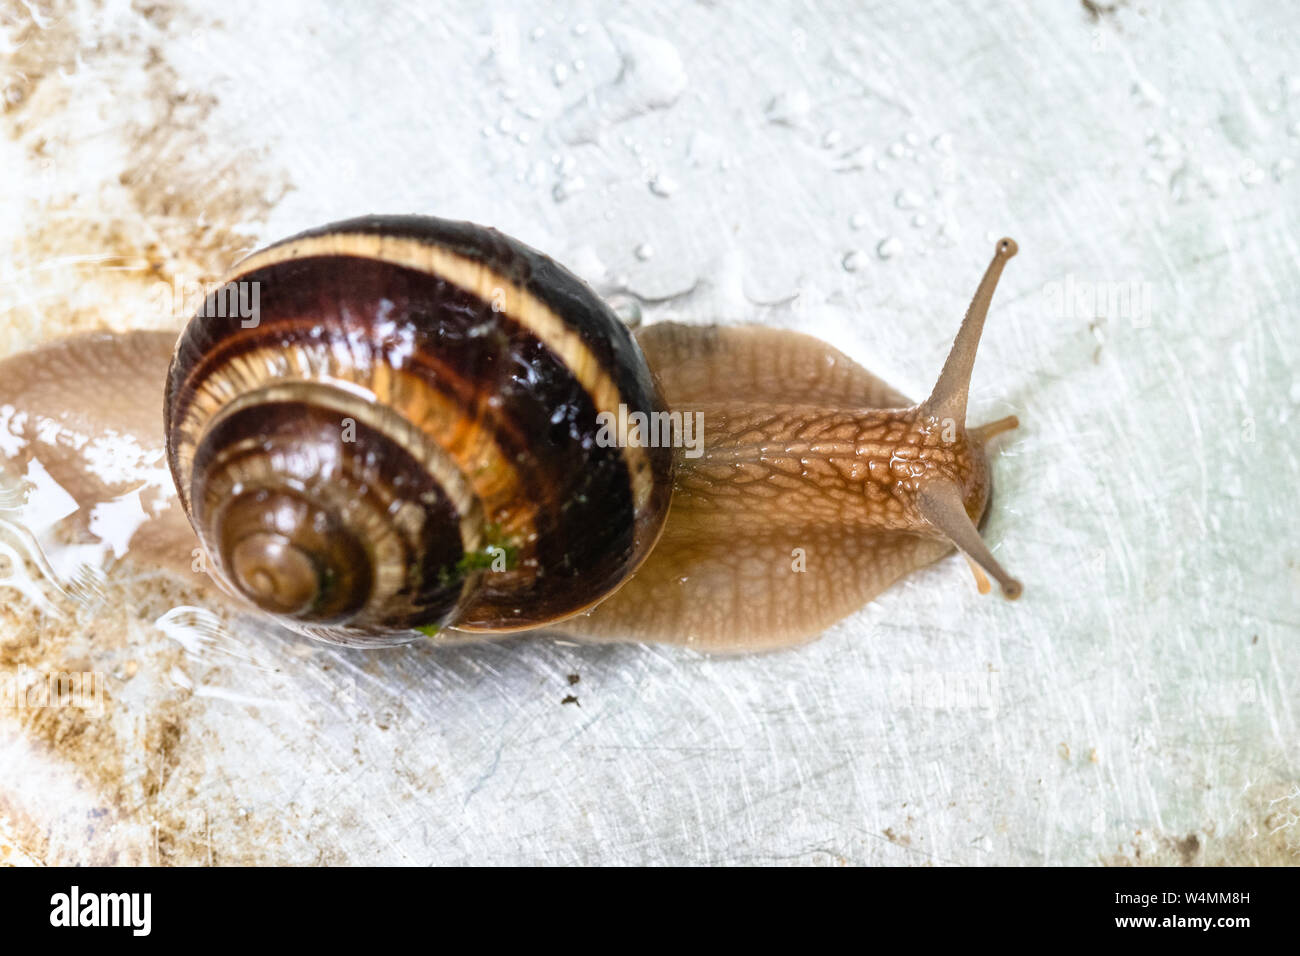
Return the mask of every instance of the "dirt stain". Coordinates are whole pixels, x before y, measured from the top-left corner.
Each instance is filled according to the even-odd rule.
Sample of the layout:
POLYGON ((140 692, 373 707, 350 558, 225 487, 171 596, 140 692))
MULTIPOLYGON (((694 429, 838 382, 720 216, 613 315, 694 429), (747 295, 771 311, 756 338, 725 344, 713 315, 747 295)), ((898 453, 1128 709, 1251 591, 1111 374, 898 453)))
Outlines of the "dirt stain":
POLYGON ((24 282, 22 291, 0 296, 0 325, 17 330, 0 339, 0 353, 67 332, 111 328, 177 328, 187 315, 159 305, 158 285, 210 285, 256 243, 250 228, 261 222, 291 186, 260 151, 229 146, 237 138, 222 126, 215 94, 189 88, 163 52, 171 36, 220 29, 220 23, 190 12, 138 5, 136 28, 98 34, 83 25, 102 10, 98 4, 48 3, 10 6, 2 22, 13 50, 4 101, 3 129, 24 166, 18 184, 27 204, 22 233, 10 238, 9 260, 24 282))
MULTIPOLYGON (((0 90, 0 153, 10 185, 24 202, 14 231, 0 236, 1 277, 0 308, 0 354, 81 330, 180 327, 188 315, 158 306, 159 287, 210 284, 257 242, 256 230, 290 187, 288 178, 261 152, 230 145, 216 94, 189 88, 165 52, 197 31, 221 31, 220 21, 199 13, 152 3, 112 12, 112 32, 95 25, 109 17, 103 3, 36 2, 0 8, 0 33, 9 50, 0 90)), ((202 799, 204 767, 215 744, 194 729, 206 709, 177 678, 186 664, 184 648, 160 634, 153 622, 179 604, 203 603, 199 594, 164 578, 138 574, 110 577, 49 614, 14 600, 14 592, 0 588, 0 679, 24 681, 59 672, 96 672, 104 677, 104 713, 97 715, 75 707, 34 707, 0 715, 0 741, 19 749, 15 766, 39 779, 0 788, 0 863, 161 864, 251 863, 273 857, 294 817, 291 808, 275 820, 202 799)))
POLYGON ((1238 822, 1229 827, 1211 824, 1195 831, 1179 834, 1136 832, 1128 844, 1100 857, 1100 863, 1110 866, 1300 866, 1300 786, 1293 784, 1285 786, 1253 787, 1238 813, 1238 822))

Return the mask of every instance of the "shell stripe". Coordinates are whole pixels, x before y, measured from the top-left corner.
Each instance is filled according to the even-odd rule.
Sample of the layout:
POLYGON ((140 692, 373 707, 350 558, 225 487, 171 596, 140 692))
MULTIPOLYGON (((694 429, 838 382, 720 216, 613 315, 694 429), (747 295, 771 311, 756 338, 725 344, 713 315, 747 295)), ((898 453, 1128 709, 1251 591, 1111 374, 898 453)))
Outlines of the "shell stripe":
MULTIPOLYGON (((474 544, 465 545, 465 526, 459 538, 448 535, 431 541, 425 536, 426 516, 429 512, 456 513, 456 507, 426 463, 414 457, 390 434, 360 425, 355 442, 333 442, 338 414, 349 411, 316 393, 298 397, 290 387, 257 391, 259 399, 212 423, 194 461, 194 471, 211 477, 202 487, 202 501, 195 501, 195 514, 206 526, 235 497, 234 486, 265 487, 262 479, 270 466, 265 451, 269 440, 285 453, 308 435, 313 437, 306 447, 323 452, 300 457, 275 471, 281 476, 293 474, 302 479, 326 469, 349 481, 348 491, 328 482, 316 488, 311 500, 336 513, 349 512, 372 559, 373 585, 363 607, 357 609, 357 624, 395 612, 400 600, 409 619, 422 620, 430 610, 451 610, 464 596, 467 581, 454 590, 426 573, 410 578, 411 554, 437 552, 429 568, 452 567, 474 544), (421 490, 419 500, 402 501, 383 480, 369 480, 380 466, 378 460, 421 490)), ((228 575, 218 548, 217 568, 228 575)), ((476 526, 469 525, 469 534, 477 536, 476 526)))
MULTIPOLYGON (((406 237, 359 232, 343 232, 297 238, 253 254, 240 262, 226 279, 231 282, 259 269, 292 260, 333 256, 365 257, 435 275, 471 295, 528 330, 561 360, 588 395, 597 412, 617 416, 619 404, 624 400, 619 388, 580 336, 555 311, 518 283, 481 263, 435 244, 406 237)), ((644 448, 626 444, 619 449, 628 474, 635 508, 639 514, 648 506, 653 493, 654 475, 644 448)))
MULTIPOLYGON (((323 379, 307 375, 309 364, 300 345, 287 349, 280 347, 259 349, 230 359, 225 366, 227 378, 209 377, 203 387, 193 393, 180 432, 186 436, 179 451, 187 457, 186 465, 193 467, 193 457, 203 436, 229 419, 258 404, 308 401, 345 417, 349 417, 378 434, 383 434, 428 469, 461 516, 460 537, 466 553, 481 545, 477 527, 479 503, 454 461, 442 448, 404 420, 395 416, 385 421, 376 409, 398 401, 397 392, 404 387, 395 378, 361 387, 343 379, 323 379), (335 389, 312 389, 311 385, 327 380, 335 389), (224 381, 225 389, 217 393, 211 384, 224 381), (298 376, 286 372, 298 365, 298 376)), ((496 466, 508 472, 508 464, 500 461, 496 466)), ((418 387, 406 384, 414 393, 418 387)))
MULTIPOLYGON (((460 535, 465 553, 476 551, 484 545, 479 527, 485 512, 497 513, 504 503, 520 497, 515 490, 524 486, 524 475, 487 431, 457 426, 442 434, 427 433, 416 422, 463 422, 463 409, 455 394, 445 393, 414 369, 397 370, 380 363, 367 363, 360 373, 349 354, 323 344, 287 343, 283 337, 261 335, 276 325, 271 319, 260 328, 228 339, 204 352, 204 365, 195 368, 174 409, 177 459, 181 472, 196 474, 194 456, 204 436, 228 418, 265 401, 311 400, 390 438, 414 458, 424 463, 460 514, 460 535), (477 462, 473 487, 466 480, 467 462, 477 462), (403 409, 401 416, 385 415, 383 409, 403 409), (208 367, 221 370, 221 374, 204 374, 208 367), (331 389, 311 388, 318 384, 328 384, 331 389)), ((532 542, 537 531, 529 511, 515 508, 501 527, 522 542, 532 542)), ((191 490, 178 480, 187 507, 191 490)))

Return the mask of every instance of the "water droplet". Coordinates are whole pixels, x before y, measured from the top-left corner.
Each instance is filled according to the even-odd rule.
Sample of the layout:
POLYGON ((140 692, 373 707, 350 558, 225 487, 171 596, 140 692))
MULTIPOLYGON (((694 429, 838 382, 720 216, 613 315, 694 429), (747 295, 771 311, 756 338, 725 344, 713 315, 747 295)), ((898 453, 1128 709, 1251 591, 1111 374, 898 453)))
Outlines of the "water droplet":
POLYGON ((911 222, 912 226, 918 228, 926 226, 928 222, 927 216, 923 213, 917 213, 912 217, 911 222))
POLYGON ((553 81, 556 86, 561 86, 567 81, 569 74, 569 67, 565 64, 561 62, 556 62, 551 69, 553 81))
POLYGON ((829 149, 833 148, 838 145, 842 138, 842 134, 840 130, 836 129, 831 129, 826 132, 823 137, 822 142, 823 147, 829 149))
POLYGON ((530 34, 530 38, 535 42, 543 38, 546 33, 546 28, 539 26, 533 29, 530 34))
POLYGON ((897 192, 895 199, 896 206, 901 209, 915 209, 920 207, 924 202, 921 196, 910 190, 903 189, 897 192))
POLYGON ((769 122, 787 125, 795 125, 809 113, 812 107, 812 101, 807 91, 802 89, 778 94, 769 101, 765 111, 769 122))
POLYGON ((917 147, 920 143, 920 136, 914 132, 909 132, 905 135, 904 139, 907 144, 912 147, 917 147))
POLYGON ((1271 170, 1275 181, 1280 182, 1295 168, 1295 162, 1289 157, 1283 157, 1276 162, 1271 170))
POLYGON ((941 153, 948 154, 952 152, 952 147, 953 139, 951 134, 947 133, 942 133, 934 137, 931 144, 936 151, 941 153))
POLYGON ((890 157, 899 158, 905 155, 906 149, 904 145, 898 141, 890 145, 887 150, 890 157))
POLYGON ((841 264, 844 270, 851 273, 859 270, 865 262, 865 255, 859 250, 855 249, 847 252, 842 258, 841 264))
POLYGON ((677 181, 663 173, 656 173, 649 181, 648 185, 652 193, 663 198, 671 197, 678 187, 677 181))
POLYGON ((1146 145, 1149 153, 1153 157, 1159 159, 1171 159, 1180 155, 1183 150, 1182 144, 1175 138, 1168 133, 1152 131, 1148 133, 1146 145))
POLYGON ((1155 86, 1144 80, 1136 80, 1131 87, 1131 97, 1137 105, 1147 107, 1160 107, 1164 105, 1165 99, 1163 95, 1155 86))
POLYGON ((864 228, 867 223, 867 217, 863 212, 853 213, 849 220, 850 228, 856 231, 864 228))
POLYGON ((877 253, 880 258, 887 260, 902 254, 904 250, 903 242, 896 237, 890 236, 880 241, 877 247, 877 253))
POLYGON ((640 304, 634 296, 624 293, 615 293, 607 297, 607 303, 618 318, 625 324, 631 328, 637 328, 642 322, 642 312, 640 304))
POLYGON ((1143 167, 1142 174, 1144 180, 1156 185, 1161 185, 1165 184, 1166 180, 1163 169, 1155 165, 1147 165, 1143 167))
POLYGON ((1219 118, 1220 124, 1225 134, 1233 144, 1244 150, 1248 150, 1256 143, 1266 138, 1269 131, 1269 123, 1259 112, 1251 98, 1243 93, 1232 102, 1227 104, 1219 118))
POLYGON ((585 181, 580 175, 563 179, 556 183, 552 191, 553 198, 557 202, 563 202, 585 187, 585 181))
POLYGON ((654 256, 654 249, 652 245, 648 243, 641 243, 635 248, 634 253, 639 260, 643 261, 647 261, 654 256))

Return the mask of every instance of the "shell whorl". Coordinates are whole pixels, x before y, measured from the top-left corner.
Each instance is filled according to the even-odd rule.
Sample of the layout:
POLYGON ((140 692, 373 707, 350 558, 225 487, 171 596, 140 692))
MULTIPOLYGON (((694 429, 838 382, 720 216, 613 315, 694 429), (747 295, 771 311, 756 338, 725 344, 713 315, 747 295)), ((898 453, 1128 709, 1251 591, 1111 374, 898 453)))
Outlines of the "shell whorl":
POLYGON ((169 464, 212 569, 223 583, 297 629, 335 642, 368 643, 410 640, 412 628, 445 625, 488 631, 533 627, 583 611, 614 591, 646 556, 662 528, 671 491, 671 448, 607 446, 597 441, 599 412, 664 410, 662 400, 639 348, 621 323, 585 284, 551 260, 492 229, 424 217, 365 217, 312 230, 262 250, 240 263, 182 333, 169 375, 165 415, 169 464), (225 305, 236 301, 256 304, 251 317, 225 305))

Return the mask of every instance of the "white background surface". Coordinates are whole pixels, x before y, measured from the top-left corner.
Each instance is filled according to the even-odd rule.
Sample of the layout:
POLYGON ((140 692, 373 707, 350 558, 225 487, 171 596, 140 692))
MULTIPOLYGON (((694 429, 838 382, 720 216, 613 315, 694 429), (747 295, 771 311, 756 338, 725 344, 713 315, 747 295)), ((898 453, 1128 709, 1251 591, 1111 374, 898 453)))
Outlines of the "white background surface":
POLYGON ((1285 4, 1128 4, 1095 16, 1078 3, 966 5, 893 3, 235 4, 143 16, 122 3, 47 10, 10 3, 6 57, 3 344, 11 352, 74 328, 176 325, 142 306, 159 257, 165 274, 211 279, 242 250, 324 221, 367 212, 420 212, 490 223, 558 257, 604 292, 640 296, 646 320, 757 321, 819 334, 913 397, 927 393, 998 235, 1019 240, 990 317, 971 395, 973 424, 1015 412, 1023 423, 995 457, 996 497, 984 537, 1027 590, 1018 604, 978 595, 957 557, 919 572, 806 648, 765 656, 712 660, 668 647, 576 647, 538 636, 467 649, 408 648, 367 654, 315 647, 242 621, 208 627, 192 612, 159 619, 177 599, 127 567, 110 576, 102 595, 38 614, 12 587, 2 633, 10 665, 107 671, 109 715, 88 729, 21 715, 0 715, 0 852, 17 861, 1046 864, 1116 862, 1296 862, 1300 855, 1298 455, 1300 40, 1285 4), (1121 314, 1087 299, 1135 281, 1151 307, 1121 314))

